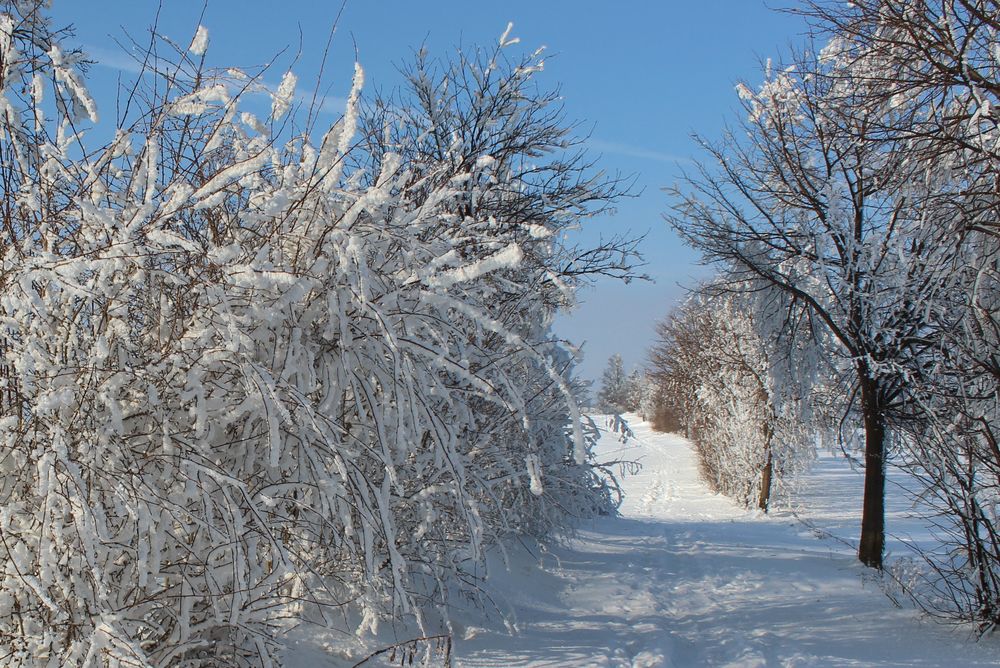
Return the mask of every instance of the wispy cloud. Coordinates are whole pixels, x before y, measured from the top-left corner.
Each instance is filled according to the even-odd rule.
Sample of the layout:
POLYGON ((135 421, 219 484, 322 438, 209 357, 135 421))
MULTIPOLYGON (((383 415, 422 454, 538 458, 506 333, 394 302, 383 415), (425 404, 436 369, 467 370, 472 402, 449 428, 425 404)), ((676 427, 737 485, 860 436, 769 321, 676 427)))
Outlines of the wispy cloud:
MULTIPOLYGON (((333 95, 328 95, 316 94, 315 101, 319 112, 324 114, 339 115, 344 113, 348 102, 347 98, 333 95)), ((313 98, 314 94, 312 90, 308 89, 297 90, 295 97, 296 102, 306 107, 314 102, 313 98)))
POLYGON ((615 154, 645 160, 673 164, 689 164, 693 162, 690 158, 679 156, 639 146, 618 142, 608 141, 594 138, 590 138, 584 142, 588 148, 604 153, 615 154))
POLYGON ((142 58, 137 59, 132 57, 121 49, 111 49, 91 44, 84 44, 83 50, 89 60, 94 61, 95 65, 106 68, 134 74, 139 74, 142 70, 142 58))

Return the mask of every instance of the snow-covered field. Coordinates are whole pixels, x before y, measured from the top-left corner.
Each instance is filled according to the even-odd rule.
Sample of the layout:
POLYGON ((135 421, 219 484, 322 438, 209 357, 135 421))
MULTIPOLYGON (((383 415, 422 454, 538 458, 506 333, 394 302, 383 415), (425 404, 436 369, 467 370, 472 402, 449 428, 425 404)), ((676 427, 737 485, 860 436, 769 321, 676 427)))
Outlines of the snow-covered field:
MULTIPOLYGON (((973 642, 964 633, 920 618, 912 609, 895 607, 856 561, 851 543, 858 527, 861 477, 842 460, 822 453, 797 498, 795 512, 778 510, 770 516, 745 511, 707 489, 698 476, 694 455, 684 438, 653 432, 646 423, 632 422, 636 437, 624 446, 609 435, 601 442, 599 457, 641 460, 643 472, 623 480, 627 496, 620 518, 603 518, 586 524, 575 539, 545 552, 524 546, 511 550, 508 569, 493 567, 489 588, 497 607, 507 612, 513 628, 505 628, 498 616, 477 612, 456 615, 452 664, 457 667, 592 666, 651 668, 658 666, 942 666, 967 667, 1000 665, 1000 643, 995 639, 973 642)), ((351 666, 366 652, 340 638, 302 632, 288 657, 290 666, 351 666)), ((888 517, 889 532, 902 526, 897 514, 888 517)))

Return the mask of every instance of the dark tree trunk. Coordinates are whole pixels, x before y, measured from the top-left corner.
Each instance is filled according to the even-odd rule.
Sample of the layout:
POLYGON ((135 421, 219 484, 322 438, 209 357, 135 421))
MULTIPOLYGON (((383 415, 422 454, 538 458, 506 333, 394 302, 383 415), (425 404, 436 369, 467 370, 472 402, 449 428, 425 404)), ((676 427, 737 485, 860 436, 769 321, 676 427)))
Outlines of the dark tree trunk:
POLYGON ((866 368, 859 372, 865 434, 865 472, 861 535, 858 553, 859 560, 869 567, 882 569, 883 561, 885 524, 884 517, 885 475, 886 468, 885 453, 885 419, 878 382, 868 376, 866 368))
MULTIPOLYGON (((758 502, 758 507, 766 513, 768 510, 771 492, 773 475, 773 455, 772 448, 773 430, 770 420, 764 420, 762 426, 766 456, 766 462, 761 474, 761 479, 760 492, 758 502)), ((770 400, 762 383, 759 393, 759 399, 765 407, 769 406, 770 400)))
POLYGON ((773 459, 770 447, 768 447, 766 464, 762 470, 760 493, 757 507, 766 513, 768 510, 772 484, 773 466, 773 459))

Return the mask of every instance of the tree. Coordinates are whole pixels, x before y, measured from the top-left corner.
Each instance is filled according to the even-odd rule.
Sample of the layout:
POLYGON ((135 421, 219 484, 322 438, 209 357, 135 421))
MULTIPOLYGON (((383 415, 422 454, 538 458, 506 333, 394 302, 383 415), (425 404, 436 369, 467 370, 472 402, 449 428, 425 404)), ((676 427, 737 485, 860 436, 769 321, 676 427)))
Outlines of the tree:
POLYGON ((620 354, 614 353, 609 359, 601 380, 601 389, 598 394, 599 409, 604 412, 618 414, 628 411, 630 389, 629 378, 625 371, 623 360, 620 354))
POLYGON ((849 81, 828 76, 830 64, 805 54, 787 68, 771 72, 760 90, 739 89, 747 114, 744 142, 729 134, 725 145, 702 144, 719 167, 718 175, 702 167, 700 177, 689 180, 690 191, 673 190, 678 201, 668 219, 676 231, 709 260, 724 266, 736 285, 772 293, 772 309, 780 320, 791 324, 808 321, 807 337, 818 329, 829 344, 827 353, 838 358, 851 396, 856 396, 864 433, 865 485, 859 558, 865 565, 881 568, 884 545, 884 498, 889 413, 897 407, 904 381, 889 365, 917 326, 909 317, 904 296, 890 289, 900 270, 898 260, 909 252, 905 196, 897 189, 897 176, 904 170, 899 156, 869 142, 871 119, 882 110, 852 104, 849 81))
POLYGON ((695 294, 657 325, 657 339, 650 351, 652 378, 657 384, 663 402, 677 412, 698 456, 702 476, 714 490, 732 497, 748 507, 755 506, 767 512, 775 492, 788 476, 802 469, 811 452, 803 435, 804 429, 796 398, 784 395, 775 379, 777 369, 753 318, 751 304, 731 297, 710 297, 708 290, 695 294))
POLYGON ((849 441, 859 423, 865 435, 865 490, 859 558, 868 565, 882 567, 884 475, 891 432, 897 462, 927 484, 917 500, 940 531, 941 549, 922 554, 935 574, 918 597, 927 610, 993 628, 1000 620, 1000 550, 994 506, 1000 461, 996 435, 998 274, 998 102, 1000 71, 994 50, 999 6, 995 0, 865 0, 850 3, 814 2, 804 10, 827 45, 795 55, 786 68, 770 69, 760 90, 739 87, 745 106, 744 139, 706 148, 718 168, 702 167, 679 197, 670 222, 689 242, 722 267, 734 291, 755 293, 786 343, 822 352, 848 400, 842 436, 849 441))
POLYGON ((1000 200, 997 184, 1000 173, 1000 65, 995 50, 1000 5, 994 0, 937 0, 911 3, 897 0, 866 0, 849 5, 813 2, 805 11, 830 40, 826 55, 854 84, 864 88, 867 107, 886 111, 873 116, 873 143, 898 153, 909 168, 908 196, 913 218, 923 221, 910 253, 920 272, 911 272, 898 288, 904 294, 921 326, 896 364, 906 378, 906 419, 898 424, 905 443, 901 464, 926 484, 917 501, 940 531, 941 548, 922 555, 935 574, 916 598, 932 613, 975 622, 984 631, 1000 623, 1000 535, 994 503, 1000 472, 996 407, 1000 389, 1000 370, 995 353, 1000 339, 998 272, 1000 200))
POLYGON ((646 390, 645 379, 644 374, 639 369, 635 369, 628 375, 627 382, 627 386, 628 392, 626 406, 627 411, 632 412, 636 412, 640 410, 646 390))
POLYGON ((425 135, 387 126, 401 142, 374 157, 355 141, 364 74, 359 65, 344 115, 318 139, 289 117, 297 79, 287 72, 276 91, 263 86, 260 72, 207 69, 203 27, 186 49, 155 35, 111 143, 89 145, 98 110, 79 73, 81 54, 64 48, 40 1, 0 3, 0 90, 5 107, 0 136, 0 208, 3 218, 2 332, 0 571, 0 650, 6 665, 266 665, 278 655, 280 630, 290 617, 327 623, 348 604, 362 621, 359 633, 385 619, 408 617, 428 625, 453 587, 475 591, 488 545, 514 535, 542 536, 583 516, 610 509, 610 490, 591 463, 575 403, 571 356, 548 329, 559 289, 571 300, 573 284, 601 267, 628 275, 629 248, 614 246, 583 256, 612 258, 611 264, 576 262, 550 238, 615 196, 580 169, 567 176, 559 149, 537 131, 536 55, 524 69, 503 59, 499 47, 480 71, 467 62, 444 75, 460 109, 472 104, 485 70, 511 103, 480 119, 490 128, 524 117, 506 164, 485 153, 467 154, 457 165, 414 147, 425 135), (550 209, 546 184, 512 168, 529 157, 564 190, 550 209), (536 216, 527 222, 501 206, 478 208, 476 202, 505 202, 524 192, 536 216), (271 96, 266 117, 245 97, 252 92, 271 96))

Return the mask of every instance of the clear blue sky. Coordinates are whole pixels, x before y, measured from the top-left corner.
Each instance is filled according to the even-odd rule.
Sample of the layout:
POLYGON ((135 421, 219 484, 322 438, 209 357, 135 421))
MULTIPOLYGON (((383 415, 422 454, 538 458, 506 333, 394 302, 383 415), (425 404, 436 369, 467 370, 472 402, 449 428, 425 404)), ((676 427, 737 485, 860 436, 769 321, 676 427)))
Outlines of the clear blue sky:
MULTIPOLYGON (((581 375, 597 379, 611 353, 620 352, 629 368, 643 364, 655 325, 690 285, 706 271, 666 228, 660 216, 669 204, 661 188, 675 182, 688 160, 697 154, 691 132, 715 139, 736 111, 735 82, 759 82, 761 61, 800 41, 805 28, 801 19, 770 10, 762 0, 633 0, 605 1, 346 0, 324 76, 333 96, 344 96, 349 88, 356 53, 366 72, 367 86, 393 87, 399 80, 395 67, 424 42, 433 53, 442 53, 458 44, 493 44, 510 21, 525 50, 545 45, 550 56, 540 82, 547 86, 561 86, 567 117, 592 129, 591 147, 606 170, 637 174, 640 197, 622 202, 615 217, 594 221, 583 234, 584 242, 625 230, 648 234, 644 250, 655 284, 602 282, 581 294, 582 302, 574 312, 557 320, 557 333, 585 346, 581 375)), ((302 88, 315 81, 328 33, 341 6, 340 0, 212 0, 208 1, 162 0, 159 31, 186 46, 200 21, 210 32, 209 63, 245 67, 275 61, 272 79, 276 82, 301 50, 295 69, 302 88)), ((93 71, 98 102, 114 105, 110 84, 126 62, 115 42, 127 33, 142 42, 158 10, 154 0, 54 0, 53 12, 58 21, 76 25, 78 41, 102 64, 93 71)), ((786 0, 777 6, 793 6, 796 0, 786 0)))

